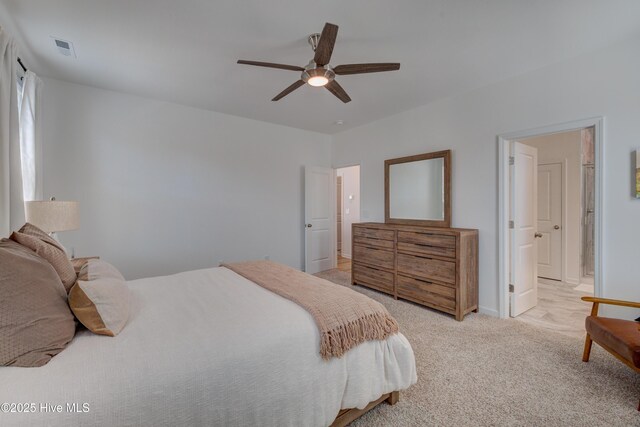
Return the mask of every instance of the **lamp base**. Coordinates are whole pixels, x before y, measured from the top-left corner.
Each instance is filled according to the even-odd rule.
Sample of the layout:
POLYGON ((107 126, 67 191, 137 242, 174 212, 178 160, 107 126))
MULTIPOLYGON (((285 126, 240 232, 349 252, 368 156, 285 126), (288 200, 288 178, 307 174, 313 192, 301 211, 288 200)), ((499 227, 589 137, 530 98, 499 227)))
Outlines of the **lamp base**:
POLYGON ((67 256, 71 255, 70 257, 72 260, 75 256, 74 250, 72 247, 72 252, 70 255, 69 252, 59 239, 57 233, 55 232, 50 232, 49 235, 52 238, 56 241, 65 252, 67 255, 67 256))

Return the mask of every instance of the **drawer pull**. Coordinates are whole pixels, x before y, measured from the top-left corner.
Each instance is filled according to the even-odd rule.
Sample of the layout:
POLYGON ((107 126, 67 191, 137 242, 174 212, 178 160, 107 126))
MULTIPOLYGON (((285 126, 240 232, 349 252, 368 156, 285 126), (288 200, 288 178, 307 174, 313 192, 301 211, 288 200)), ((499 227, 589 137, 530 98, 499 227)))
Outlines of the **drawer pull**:
POLYGON ((386 250, 386 251, 384 247, 368 245, 361 242, 355 242, 356 246, 360 247, 361 248, 369 249, 377 251, 381 251, 381 250, 386 252, 390 252, 390 250, 386 250))
POLYGON ((427 284, 429 284, 433 285, 435 283, 428 281, 424 280, 414 277, 412 277, 412 280, 416 280, 415 281, 427 284))
POLYGON ((414 245, 422 247, 427 247, 431 248, 433 247, 437 247, 439 246, 428 245, 430 244, 418 243, 413 243, 414 245))
POLYGON ((410 255, 416 258, 431 260, 433 260, 433 258, 425 256, 417 255, 410 255))

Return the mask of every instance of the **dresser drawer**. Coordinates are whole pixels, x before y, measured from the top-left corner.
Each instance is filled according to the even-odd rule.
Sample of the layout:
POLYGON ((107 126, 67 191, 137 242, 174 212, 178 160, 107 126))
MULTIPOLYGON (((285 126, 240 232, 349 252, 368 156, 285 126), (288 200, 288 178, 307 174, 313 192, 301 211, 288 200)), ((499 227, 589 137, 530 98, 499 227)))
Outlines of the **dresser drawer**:
POLYGON ((402 231, 398 231, 398 242, 400 242, 424 246, 448 248, 453 248, 455 253, 456 244, 456 240, 455 236, 438 234, 402 231))
POLYGON ((362 262, 374 266, 390 270, 395 268, 394 263, 395 260, 393 251, 386 250, 378 248, 358 245, 353 245, 353 262, 362 262))
POLYGON ((398 242, 397 247, 399 252, 408 252, 415 253, 419 255, 431 255, 444 257, 455 258, 456 256, 456 252, 455 248, 451 248, 436 246, 430 246, 419 244, 410 243, 398 242))
POLYGON ((456 284, 456 262, 446 261, 423 257, 398 253, 398 272, 427 279, 450 284, 456 284))
POLYGON ((383 240, 366 237, 354 236, 354 244, 358 244, 364 246, 373 246, 393 250, 394 246, 393 240, 383 240))
POLYGON ((374 239, 384 240, 388 240, 393 241, 395 237, 395 231, 391 230, 386 230, 374 228, 358 227, 354 227, 353 230, 354 237, 362 237, 374 239))
POLYGON ((433 304, 453 310, 456 305, 456 290, 450 287, 399 275, 397 281, 397 293, 399 297, 405 297, 405 298, 433 304))
POLYGON ((353 281, 358 284, 367 285, 382 291, 389 293, 393 293, 394 288, 393 284, 394 274, 390 272, 376 269, 355 263, 352 266, 353 281))

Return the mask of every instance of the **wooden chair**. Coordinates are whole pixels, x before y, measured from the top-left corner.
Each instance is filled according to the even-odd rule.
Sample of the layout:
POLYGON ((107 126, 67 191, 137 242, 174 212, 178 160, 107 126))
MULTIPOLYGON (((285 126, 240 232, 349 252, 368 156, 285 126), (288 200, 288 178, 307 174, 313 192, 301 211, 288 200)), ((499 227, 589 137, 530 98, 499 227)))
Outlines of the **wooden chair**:
MULTIPOLYGON (((582 360, 588 363, 592 344, 594 341, 622 362, 640 374, 640 324, 636 321, 601 317, 598 316, 598 312, 599 304, 606 304, 636 308, 640 308, 640 303, 592 297, 582 297, 582 300, 593 303, 591 315, 586 318, 585 322, 586 336, 583 356, 582 360)), ((640 402, 638 406, 638 411, 640 411, 640 402)))

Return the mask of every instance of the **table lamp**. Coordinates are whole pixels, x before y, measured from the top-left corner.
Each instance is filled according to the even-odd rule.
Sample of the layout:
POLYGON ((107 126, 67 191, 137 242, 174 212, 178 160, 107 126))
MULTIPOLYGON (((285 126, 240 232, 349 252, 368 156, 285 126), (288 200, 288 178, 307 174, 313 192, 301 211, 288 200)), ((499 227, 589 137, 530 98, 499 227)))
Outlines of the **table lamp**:
POLYGON ((56 232, 78 229, 80 225, 79 214, 79 203, 76 201, 58 201, 53 197, 48 201, 29 201, 25 202, 25 215, 26 221, 48 233, 57 240, 56 232))

